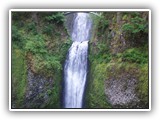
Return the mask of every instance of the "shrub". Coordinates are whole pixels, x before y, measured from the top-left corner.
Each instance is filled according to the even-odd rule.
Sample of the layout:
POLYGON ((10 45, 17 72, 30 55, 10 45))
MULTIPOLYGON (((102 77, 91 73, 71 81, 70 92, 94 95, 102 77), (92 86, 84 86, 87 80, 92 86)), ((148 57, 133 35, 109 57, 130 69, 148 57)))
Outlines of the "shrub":
POLYGON ((26 26, 26 31, 30 32, 35 35, 37 34, 37 30, 35 22, 30 22, 32 23, 28 23, 26 26))
POLYGON ((26 51, 32 52, 34 54, 43 54, 47 53, 46 49, 44 48, 46 47, 45 44, 44 39, 42 35, 38 35, 34 36, 30 36, 26 42, 26 46, 25 47, 26 51))
POLYGON ((139 63, 139 64, 143 64, 148 63, 148 56, 146 52, 141 51, 137 48, 133 48, 126 50, 122 55, 122 59, 125 61, 139 63))
POLYGON ((24 44, 23 42, 24 38, 23 39, 22 35, 18 29, 14 24, 12 27, 12 33, 11 38, 12 36, 12 41, 16 43, 15 44, 19 47, 22 48, 24 44))
POLYGON ((44 26, 43 30, 42 30, 44 34, 46 34, 50 36, 53 34, 54 30, 54 26, 53 26, 49 24, 49 25, 44 26))
POLYGON ((49 22, 55 23, 54 22, 58 24, 63 24, 65 20, 65 18, 62 12, 56 12, 51 15, 45 17, 45 19, 49 22))
POLYGON ((135 34, 141 32, 148 33, 148 22, 144 19, 140 17, 136 16, 137 17, 131 18, 131 22, 129 23, 125 23, 122 27, 123 31, 129 33, 127 32, 135 34))

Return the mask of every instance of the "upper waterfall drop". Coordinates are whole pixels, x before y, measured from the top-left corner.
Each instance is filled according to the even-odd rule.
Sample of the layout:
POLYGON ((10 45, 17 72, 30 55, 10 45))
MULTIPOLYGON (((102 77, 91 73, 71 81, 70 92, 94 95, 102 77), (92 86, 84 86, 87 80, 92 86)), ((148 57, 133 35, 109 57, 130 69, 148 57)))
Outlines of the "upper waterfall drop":
POLYGON ((77 15, 74 22, 73 26, 72 37, 72 41, 77 41, 81 42, 84 41, 88 41, 90 36, 91 21, 91 19, 89 19, 89 14, 87 13, 77 13, 77 15))
POLYGON ((87 76, 88 54, 88 41, 90 36, 91 24, 91 20, 88 13, 77 13, 74 21, 72 35, 72 40, 73 42, 68 52, 67 58, 65 62, 64 71, 64 107, 67 108, 82 108, 83 102, 83 96, 85 88, 86 80, 87 76))

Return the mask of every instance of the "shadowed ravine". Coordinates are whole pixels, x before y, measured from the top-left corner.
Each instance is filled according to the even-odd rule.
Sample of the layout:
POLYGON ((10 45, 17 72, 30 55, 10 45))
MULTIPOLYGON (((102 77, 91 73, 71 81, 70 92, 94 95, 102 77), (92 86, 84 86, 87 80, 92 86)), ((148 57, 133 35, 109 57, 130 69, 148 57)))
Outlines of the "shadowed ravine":
POLYGON ((72 35, 72 40, 73 42, 68 52, 68 54, 65 62, 64 71, 64 107, 67 108, 82 108, 83 100, 83 96, 86 82, 87 74, 87 68, 88 58, 87 60, 88 54, 88 41, 90 36, 91 22, 89 15, 90 14, 84 13, 77 13, 74 21, 72 35))

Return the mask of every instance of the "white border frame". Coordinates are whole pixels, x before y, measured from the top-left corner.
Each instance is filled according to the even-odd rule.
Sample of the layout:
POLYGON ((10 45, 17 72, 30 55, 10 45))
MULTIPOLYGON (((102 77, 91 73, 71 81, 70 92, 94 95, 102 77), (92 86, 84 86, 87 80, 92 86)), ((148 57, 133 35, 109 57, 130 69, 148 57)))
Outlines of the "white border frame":
POLYGON ((9 12, 9 110, 12 111, 150 111, 151 109, 151 10, 149 9, 10 9, 9 12), (148 11, 149 13, 149 109, 75 109, 77 108, 69 109, 38 109, 12 109, 11 106, 11 12, 13 12, 13 11, 36 12, 34 11, 41 12, 51 12, 58 11, 56 12, 65 11, 80 11, 84 12, 88 11, 92 12, 96 11, 95 12, 99 11, 106 12, 110 12, 125 11, 129 12, 140 11, 138 12, 148 11))

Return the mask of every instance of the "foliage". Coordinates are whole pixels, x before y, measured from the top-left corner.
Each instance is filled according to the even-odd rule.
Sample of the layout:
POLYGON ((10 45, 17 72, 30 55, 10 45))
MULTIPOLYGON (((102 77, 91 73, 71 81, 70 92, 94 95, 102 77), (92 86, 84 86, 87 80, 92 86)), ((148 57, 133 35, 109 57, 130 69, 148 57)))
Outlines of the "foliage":
POLYGON ((47 16, 44 18, 49 22, 53 22, 51 23, 55 22, 59 24, 63 24, 65 20, 64 15, 62 12, 54 12, 56 13, 51 14, 53 15, 47 16))
POLYGON ((104 33, 107 27, 108 29, 109 26, 109 21, 107 20, 103 17, 101 17, 98 28, 101 32, 102 33, 104 33))
POLYGON ((148 27, 146 26, 148 26, 146 21, 143 19, 139 17, 134 17, 136 18, 131 18, 131 23, 127 23, 122 26, 122 28, 125 32, 126 31, 133 33, 133 34, 141 32, 141 31, 147 33, 148 31, 148 27))
POLYGON ((36 23, 34 22, 30 22, 32 23, 28 23, 26 26, 26 31, 29 32, 30 32, 35 35, 38 34, 37 28, 36 27, 36 23))
POLYGON ((11 29, 12 31, 11 30, 12 34, 11 33, 12 40, 18 47, 23 48, 25 43, 24 42, 25 39, 23 35, 23 31, 22 30, 18 30, 17 26, 13 25, 11 29))
POLYGON ((102 14, 101 16, 91 15, 92 20, 94 24, 93 23, 93 28, 94 30, 93 31, 97 30, 95 31, 98 33, 95 33, 99 35, 99 36, 103 34, 104 34, 105 30, 109 27, 109 22, 102 14), (99 34, 100 33, 102 34, 99 34))
POLYGON ((135 12, 128 14, 127 13, 122 17, 127 16, 129 16, 125 18, 125 22, 122 25, 122 29, 123 37, 129 41, 131 45, 135 47, 139 46, 140 47, 144 45, 145 44, 149 44, 147 43, 148 41, 148 32, 149 26, 148 17, 148 13, 146 12, 135 12))
POLYGON ((135 34, 141 32, 148 33, 148 22, 144 19, 138 16, 137 16, 133 18, 131 18, 131 22, 129 23, 125 23, 122 27, 123 31, 128 32, 135 34))
POLYGON ((111 80, 115 78, 119 79, 122 75, 131 76, 138 81, 136 84, 136 94, 142 103, 147 106, 148 102, 148 47, 147 42, 140 44, 143 40, 147 41, 148 37, 148 21, 146 17, 143 17, 149 15, 146 13, 136 12, 123 12, 122 20, 121 25, 117 25, 116 17, 117 13, 106 13, 102 14, 102 17, 106 22, 102 22, 100 18, 93 19, 97 21, 94 27, 96 32, 94 33, 95 35, 89 43, 89 56, 90 66, 88 78, 88 83, 86 99, 87 104, 86 105, 87 108, 112 108, 113 106, 109 104, 108 98, 105 93, 105 82, 111 78, 111 80), (121 42, 118 35, 120 35, 122 31, 125 43, 126 41, 124 50, 119 52, 115 54, 112 54, 113 49, 116 50, 118 49, 111 46, 118 46, 121 42), (108 22, 108 26, 104 27, 105 23, 112 20, 111 24, 108 22), (133 47, 132 42, 138 43, 133 47), (115 42, 116 39, 119 42, 115 42))
MULTIPOLYGON (((12 84, 13 88, 13 101, 15 105, 16 103, 15 107, 23 107, 24 102, 24 98, 27 87, 27 73, 26 75, 27 70, 27 66, 37 75, 41 75, 47 78, 51 78, 54 80, 53 89, 48 89, 47 94, 50 96, 48 102, 43 104, 42 107, 47 108, 59 108, 60 106, 60 94, 61 90, 62 70, 62 65, 65 59, 68 49, 69 48, 71 44, 71 40, 69 39, 64 27, 63 23, 65 19, 63 14, 59 12, 49 13, 36 13, 37 21, 36 21, 31 17, 27 17, 27 18, 23 15, 29 16, 33 16, 32 12, 24 13, 15 12, 12 16, 12 46, 16 46, 16 48, 14 47, 12 63, 12 76, 14 83, 12 84), (21 56, 17 56, 15 51, 19 51, 20 52, 16 52, 21 56), (16 17, 20 17, 17 20, 16 17), (20 24, 23 23, 23 25, 20 24)), ((38 95, 40 97, 44 97, 43 93, 38 95)), ((37 106, 32 105, 35 107, 37 106)))
MULTIPOLYGON (((17 12, 13 12, 11 13, 12 19, 12 20, 17 21, 18 21, 18 22, 23 19, 24 20, 30 18, 30 14, 31 16, 30 12, 21 12, 15 11, 17 12)), ((23 21, 19 22, 21 23, 23 21)))
POLYGON ((133 63, 144 64, 148 62, 148 54, 147 56, 148 53, 141 51, 137 48, 130 48, 132 49, 128 49, 121 55, 123 56, 121 56, 124 61, 132 62, 133 63))
POLYGON ((28 38, 26 42, 25 50, 33 53, 34 54, 46 54, 47 52, 45 48, 46 46, 45 47, 45 42, 43 36, 41 35, 33 35, 35 36, 30 37, 32 36, 28 37, 28 38))
POLYGON ((144 19, 137 16, 136 17, 131 19, 131 23, 134 23, 134 26, 135 30, 134 28, 133 33, 137 33, 141 31, 146 32, 148 32, 148 26, 147 28, 148 24, 147 21, 144 20, 144 19))
POLYGON ((21 35, 18 30, 16 26, 12 26, 12 40, 15 41, 19 41, 19 43, 22 39, 21 40, 21 35))
POLYGON ((134 26, 129 23, 127 23, 123 25, 122 29, 125 31, 133 32, 132 31, 134 30, 134 26))
POLYGON ((53 35, 54 31, 54 26, 53 26, 49 24, 47 25, 45 25, 42 31, 43 33, 48 35, 51 36, 53 35))

